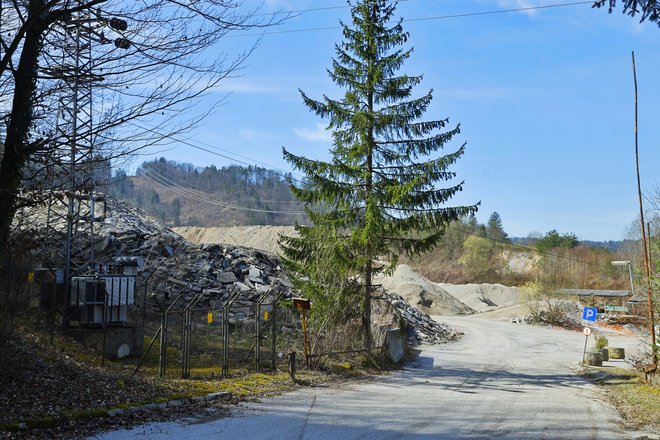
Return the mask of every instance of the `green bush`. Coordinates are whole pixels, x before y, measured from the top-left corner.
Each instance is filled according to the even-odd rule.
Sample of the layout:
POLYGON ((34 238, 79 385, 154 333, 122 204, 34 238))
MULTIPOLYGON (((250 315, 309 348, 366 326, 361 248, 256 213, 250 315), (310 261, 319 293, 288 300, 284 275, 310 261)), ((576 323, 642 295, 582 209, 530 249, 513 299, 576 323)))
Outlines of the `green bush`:
POLYGON ((607 347, 609 342, 607 337, 599 334, 595 336, 595 339, 594 348, 598 350, 607 347))
POLYGON ((522 286, 520 300, 527 310, 531 321, 535 323, 545 323, 553 325, 558 325, 566 320, 566 316, 561 298, 563 298, 556 290, 540 282, 527 282, 522 286))

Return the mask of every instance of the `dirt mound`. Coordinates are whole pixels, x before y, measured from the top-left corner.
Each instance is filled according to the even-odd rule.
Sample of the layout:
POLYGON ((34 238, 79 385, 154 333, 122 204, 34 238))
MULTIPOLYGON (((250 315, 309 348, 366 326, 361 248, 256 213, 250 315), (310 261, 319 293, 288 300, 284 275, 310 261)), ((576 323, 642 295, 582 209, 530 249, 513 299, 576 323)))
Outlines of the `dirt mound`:
POLYGON ((295 230, 293 226, 233 226, 231 227, 181 227, 173 228, 173 231, 180 235, 190 242, 200 244, 224 244, 261 250, 273 254, 279 254, 280 248, 277 242, 280 234, 285 235, 292 236, 296 234, 295 230))
POLYGON ((471 308, 480 312, 489 311, 498 308, 511 306, 520 302, 520 289, 516 287, 509 287, 499 284, 470 284, 458 285, 442 283, 437 283, 438 286, 471 308))
POLYGON ((379 276, 374 282, 381 284, 387 290, 401 296, 409 303, 423 312, 433 315, 457 315, 474 313, 475 311, 448 293, 436 284, 425 278, 416 272, 408 265, 402 264, 396 267, 396 271, 390 276, 379 276))

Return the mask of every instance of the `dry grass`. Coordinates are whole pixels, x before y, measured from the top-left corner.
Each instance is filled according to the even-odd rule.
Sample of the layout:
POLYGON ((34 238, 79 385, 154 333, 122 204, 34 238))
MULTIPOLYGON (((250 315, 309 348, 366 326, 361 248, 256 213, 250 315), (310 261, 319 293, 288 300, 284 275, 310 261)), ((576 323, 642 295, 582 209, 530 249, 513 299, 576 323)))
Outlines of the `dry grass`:
POLYGON ((616 368, 618 369, 592 369, 584 375, 590 380, 600 386, 606 397, 617 409, 621 415, 627 428, 632 429, 641 429, 660 430, 660 387, 647 383, 638 372, 631 370, 616 368))

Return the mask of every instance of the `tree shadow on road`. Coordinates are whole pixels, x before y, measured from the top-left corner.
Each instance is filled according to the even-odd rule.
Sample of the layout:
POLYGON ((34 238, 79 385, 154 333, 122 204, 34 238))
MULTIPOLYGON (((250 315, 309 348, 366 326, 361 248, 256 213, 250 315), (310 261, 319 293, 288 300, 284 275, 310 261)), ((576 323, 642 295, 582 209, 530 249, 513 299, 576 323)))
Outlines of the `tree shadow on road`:
POLYGON ((590 382, 573 373, 558 374, 554 372, 542 373, 529 373, 512 372, 507 370, 491 368, 485 365, 483 369, 476 369, 464 367, 442 367, 428 368, 429 360, 432 364, 432 358, 419 358, 414 367, 406 367, 401 374, 391 378, 390 383, 395 386, 414 386, 437 387, 463 393, 474 394, 487 390, 495 390, 512 393, 525 393, 539 387, 548 388, 560 388, 565 387, 574 388, 583 386, 590 382))

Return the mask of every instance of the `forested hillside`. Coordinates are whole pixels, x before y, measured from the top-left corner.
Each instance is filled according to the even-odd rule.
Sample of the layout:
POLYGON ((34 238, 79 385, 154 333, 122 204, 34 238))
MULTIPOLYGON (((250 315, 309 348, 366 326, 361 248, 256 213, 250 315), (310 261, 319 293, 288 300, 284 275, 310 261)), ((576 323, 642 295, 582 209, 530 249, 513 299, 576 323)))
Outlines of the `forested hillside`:
POLYGON ((219 169, 212 165, 204 168, 195 167, 191 164, 179 163, 163 159, 144 162, 137 170, 135 176, 128 176, 121 170, 115 173, 114 180, 108 191, 110 195, 124 199, 140 207, 153 216, 170 226, 222 226, 245 225, 288 225, 305 222, 302 205, 293 198, 287 180, 291 176, 254 166, 227 166, 219 169))

